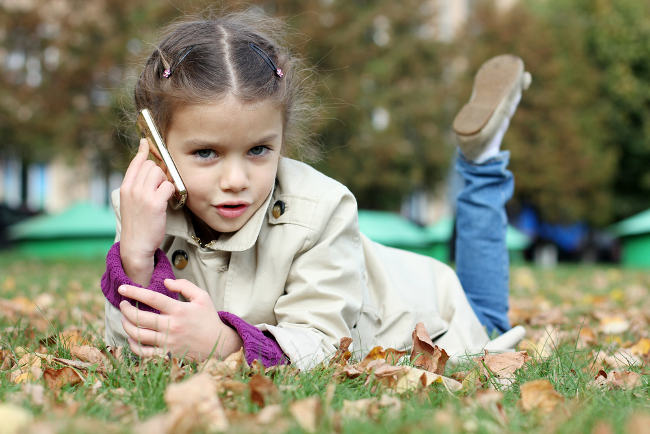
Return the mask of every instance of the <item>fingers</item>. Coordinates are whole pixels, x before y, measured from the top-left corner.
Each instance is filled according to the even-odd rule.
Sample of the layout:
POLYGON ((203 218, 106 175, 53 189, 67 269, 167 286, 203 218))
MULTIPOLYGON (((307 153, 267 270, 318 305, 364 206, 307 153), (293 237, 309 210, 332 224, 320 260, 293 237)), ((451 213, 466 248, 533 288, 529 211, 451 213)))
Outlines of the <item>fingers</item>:
POLYGON ((147 160, 149 147, 147 139, 142 138, 140 141, 138 151, 135 156, 132 160, 128 167, 123 180, 123 185, 129 185, 132 183, 136 176, 142 163, 147 160))
POLYGON ((141 357, 146 357, 163 356, 167 354, 163 349, 156 347, 144 345, 129 337, 127 337, 128 342, 131 349, 135 354, 141 357))
POLYGON ((204 290, 198 287, 191 282, 185 279, 164 279, 164 285, 170 290, 181 294, 190 302, 204 296, 206 293, 204 290))
POLYGON ((158 188, 155 193, 157 199, 166 201, 169 200, 174 193, 175 189, 174 185, 170 182, 166 180, 162 182, 158 188))
POLYGON ((126 334, 138 343, 142 345, 157 346, 159 342, 161 334, 155 331, 146 328, 138 327, 130 321, 124 317, 122 317, 122 325, 126 334))
POLYGON ((169 319, 166 315, 162 315, 151 312, 141 310, 130 304, 128 301, 124 300, 120 304, 119 308, 123 315, 127 319, 136 326, 163 332, 169 329, 169 319))
POLYGON ((177 301, 167 296, 148 289, 129 285, 123 285, 118 288, 119 293, 124 296, 143 303, 153 308, 158 310, 162 313, 168 313, 174 303, 178 303, 177 301))

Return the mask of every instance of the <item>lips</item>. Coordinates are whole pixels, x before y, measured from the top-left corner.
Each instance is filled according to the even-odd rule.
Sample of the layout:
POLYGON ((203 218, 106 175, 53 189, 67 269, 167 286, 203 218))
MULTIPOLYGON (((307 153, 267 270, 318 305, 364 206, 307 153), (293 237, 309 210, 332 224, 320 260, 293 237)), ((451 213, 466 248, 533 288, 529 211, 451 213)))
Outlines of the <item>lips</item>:
POLYGON ((236 218, 244 214, 250 205, 248 203, 240 202, 231 202, 227 203, 223 203, 216 206, 215 207, 219 215, 225 218, 231 219, 236 218))

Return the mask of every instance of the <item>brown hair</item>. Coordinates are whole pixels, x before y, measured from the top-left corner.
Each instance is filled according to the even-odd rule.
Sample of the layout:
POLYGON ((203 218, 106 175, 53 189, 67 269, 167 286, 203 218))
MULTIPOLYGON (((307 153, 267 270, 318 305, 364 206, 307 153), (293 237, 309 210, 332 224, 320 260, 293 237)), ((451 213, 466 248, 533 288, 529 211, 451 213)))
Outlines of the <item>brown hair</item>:
POLYGON ((252 103, 269 98, 277 102, 283 113, 283 154, 306 159, 315 159, 318 155, 318 150, 311 138, 307 126, 314 118, 313 89, 308 84, 308 74, 300 59, 289 52, 284 42, 284 24, 280 19, 268 17, 257 8, 210 18, 185 19, 169 26, 165 29, 160 43, 148 59, 134 89, 135 105, 138 111, 146 107, 151 111, 162 135, 166 136, 173 112, 180 105, 212 102, 229 93, 244 103, 252 103), (260 47, 283 72, 283 78, 276 75, 260 54, 250 47, 250 42, 260 47), (168 78, 164 77, 164 71, 171 69, 172 73, 168 78))

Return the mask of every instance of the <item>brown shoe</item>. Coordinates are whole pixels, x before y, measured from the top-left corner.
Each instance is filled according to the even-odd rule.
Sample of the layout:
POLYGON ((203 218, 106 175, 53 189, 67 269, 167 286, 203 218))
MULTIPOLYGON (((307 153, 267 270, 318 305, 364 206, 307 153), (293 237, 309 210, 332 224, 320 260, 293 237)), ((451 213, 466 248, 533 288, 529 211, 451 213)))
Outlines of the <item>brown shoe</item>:
POLYGON ((525 71, 522 59, 513 55, 506 54, 491 58, 482 65, 475 76, 472 94, 468 103, 464 105, 454 119, 453 128, 457 136, 462 153, 468 160, 473 160, 480 155, 489 139, 493 136, 504 120, 510 117, 521 92, 529 87, 532 80, 530 73, 525 71))

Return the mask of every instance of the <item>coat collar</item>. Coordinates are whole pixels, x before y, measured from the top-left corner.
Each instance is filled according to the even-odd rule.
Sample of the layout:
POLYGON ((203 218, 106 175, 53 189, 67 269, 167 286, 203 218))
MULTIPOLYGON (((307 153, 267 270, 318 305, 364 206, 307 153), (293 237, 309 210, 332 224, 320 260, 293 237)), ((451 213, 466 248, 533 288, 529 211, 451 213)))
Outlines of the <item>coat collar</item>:
MULTIPOLYGON (((212 241, 205 246, 206 249, 221 251, 238 252, 248 250, 254 245, 257 240, 274 192, 275 184, 268 196, 260 207, 251 217, 242 228, 235 232, 231 233, 222 233, 217 240, 212 241)), ((179 210, 168 210, 166 226, 166 234, 184 239, 190 244, 197 246, 199 245, 192 237, 195 233, 190 217, 185 209, 183 208, 179 210)))

